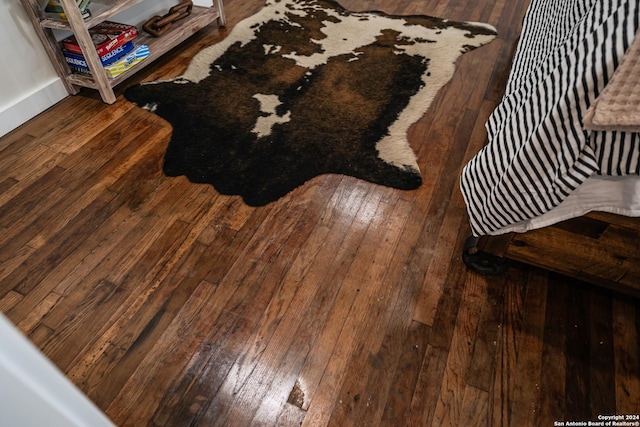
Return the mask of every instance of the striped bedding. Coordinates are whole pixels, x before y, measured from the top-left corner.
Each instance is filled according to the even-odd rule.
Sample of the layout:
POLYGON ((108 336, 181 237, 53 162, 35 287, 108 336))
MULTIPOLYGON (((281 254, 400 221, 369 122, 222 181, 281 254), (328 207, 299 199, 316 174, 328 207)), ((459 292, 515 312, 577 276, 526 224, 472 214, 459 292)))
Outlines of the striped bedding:
POLYGON ((488 143, 463 169, 460 182, 474 236, 493 235, 512 231, 521 232, 548 225, 595 209, 640 217, 640 133, 612 131, 583 130, 583 118, 587 110, 607 84, 633 41, 639 27, 640 9, 638 0, 532 0, 524 19, 522 33, 514 58, 504 97, 487 122, 488 143), (618 191, 625 192, 624 201, 618 200, 618 191), (577 196, 581 193, 587 196, 585 202, 577 196), (592 180, 598 180, 594 185, 583 185, 592 180), (603 192, 601 202, 595 192, 603 192), (608 189, 611 185, 622 188, 608 189))

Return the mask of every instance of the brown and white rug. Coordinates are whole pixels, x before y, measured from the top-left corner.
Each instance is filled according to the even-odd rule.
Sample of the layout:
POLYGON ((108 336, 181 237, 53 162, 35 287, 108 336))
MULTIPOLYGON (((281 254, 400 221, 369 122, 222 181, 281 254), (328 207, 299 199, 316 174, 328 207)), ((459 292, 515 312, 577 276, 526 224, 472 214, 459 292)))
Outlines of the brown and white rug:
POLYGON ((423 182, 415 156, 407 140, 407 129, 424 114, 438 91, 452 76, 457 58, 462 54, 491 41, 495 36, 495 29, 487 24, 455 22, 426 16, 394 16, 379 12, 349 12, 332 0, 269 0, 261 11, 239 23, 224 40, 199 52, 183 75, 171 80, 145 83, 128 88, 124 96, 139 106, 157 114, 172 124, 173 132, 165 157, 164 170, 168 176, 186 175, 192 182, 211 183, 220 193, 241 195, 248 205, 259 206, 275 200, 317 175, 329 173, 345 174, 375 183, 400 189, 415 189, 423 182))

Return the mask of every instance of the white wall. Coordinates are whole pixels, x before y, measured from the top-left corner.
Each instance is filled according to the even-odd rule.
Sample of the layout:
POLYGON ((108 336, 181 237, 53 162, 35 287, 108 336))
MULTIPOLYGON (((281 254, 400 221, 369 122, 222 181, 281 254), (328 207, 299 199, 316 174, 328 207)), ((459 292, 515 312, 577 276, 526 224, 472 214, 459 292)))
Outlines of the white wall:
POLYGON ((114 427, 113 423, 83 394, 32 344, 0 313, 0 425, 10 427, 114 427))
MULTIPOLYGON (((20 0, 0 0, 0 136, 4 135, 66 97, 67 93, 51 64, 38 37, 35 33, 20 0)), ((179 0, 146 0, 112 19, 119 21, 139 25, 143 23, 151 16, 166 13, 170 7, 180 2, 179 0)), ((193 2, 197 4, 211 5, 211 1, 202 0, 193 2)), ((47 0, 41 0, 44 4, 47 0)))
POLYGON ((3 135, 19 125, 67 96, 67 93, 50 63, 42 45, 33 28, 19 0, 0 0, 0 135, 3 135))

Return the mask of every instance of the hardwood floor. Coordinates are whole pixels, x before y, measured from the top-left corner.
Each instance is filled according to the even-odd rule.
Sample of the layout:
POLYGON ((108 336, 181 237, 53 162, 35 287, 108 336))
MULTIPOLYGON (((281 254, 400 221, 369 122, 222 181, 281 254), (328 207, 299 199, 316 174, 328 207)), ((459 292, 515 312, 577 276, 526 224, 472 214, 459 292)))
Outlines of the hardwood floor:
MULTIPOLYGON (((65 100, 0 140, 0 308, 49 358, 119 426, 255 425, 304 426, 554 425, 554 421, 597 420, 597 415, 640 414, 640 314, 638 300, 517 263, 503 276, 486 278, 467 272, 460 258, 462 243, 469 233, 464 203, 458 188, 459 169, 485 143, 484 123, 502 94, 527 0, 470 2, 458 0, 394 1, 341 0, 351 10, 379 9, 389 13, 418 14, 487 22, 497 27, 499 39, 460 58, 454 78, 440 93, 427 114, 411 130, 410 139, 424 174, 424 186, 414 191, 399 191, 336 175, 318 177, 277 202, 261 208, 249 208, 237 197, 222 196, 210 187, 164 176, 159 168, 171 130, 165 122, 119 98, 113 106, 102 104, 96 92, 87 90, 65 100)), ((226 0, 228 30, 209 29, 125 84, 179 75, 197 50, 224 37, 235 23, 260 9, 262 0, 226 0)))

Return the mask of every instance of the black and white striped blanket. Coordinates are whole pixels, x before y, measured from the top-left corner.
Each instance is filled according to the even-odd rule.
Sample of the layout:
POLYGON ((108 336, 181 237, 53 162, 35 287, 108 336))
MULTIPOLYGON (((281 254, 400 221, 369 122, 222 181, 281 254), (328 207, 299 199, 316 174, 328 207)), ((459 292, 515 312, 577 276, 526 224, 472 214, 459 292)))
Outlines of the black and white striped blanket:
POLYGON ((532 0, 524 19, 522 34, 515 55, 504 98, 487 123, 489 143, 462 169, 461 188, 467 206, 473 235, 501 234, 503 228, 548 213, 592 175, 607 175, 614 176, 640 174, 640 133, 588 131, 582 129, 582 119, 589 106, 608 82, 639 28, 640 10, 639 0, 532 0))

